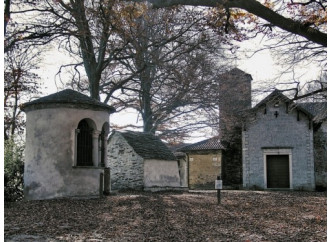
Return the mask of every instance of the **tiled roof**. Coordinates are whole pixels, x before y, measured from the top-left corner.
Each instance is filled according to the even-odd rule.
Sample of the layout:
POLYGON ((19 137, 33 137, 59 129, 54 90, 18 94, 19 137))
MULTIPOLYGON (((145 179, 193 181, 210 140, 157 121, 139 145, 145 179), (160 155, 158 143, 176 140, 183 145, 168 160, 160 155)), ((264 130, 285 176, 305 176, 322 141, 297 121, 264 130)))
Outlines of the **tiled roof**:
POLYGON ((305 103, 300 103, 296 105, 312 114, 314 118, 314 121, 319 122, 324 121, 327 117, 327 103, 325 102, 309 102, 305 103))
POLYGON ((114 108, 110 106, 81 93, 78 92, 70 89, 65 89, 65 90, 52 94, 24 104, 21 106, 22 110, 26 109, 28 107, 33 107, 37 109, 39 107, 47 107, 47 105, 58 104, 69 104, 78 106, 82 105, 104 109, 105 109, 111 112, 116 112, 114 108))
POLYGON ((177 160, 173 153, 170 150, 159 138, 154 135, 149 133, 135 132, 129 131, 121 133, 122 132, 114 131, 121 134, 132 148, 133 148, 135 152, 143 158, 147 159, 170 160, 177 160))
POLYGON ((205 140, 189 145, 183 147, 178 150, 179 151, 184 151, 201 150, 215 150, 224 149, 223 145, 222 145, 220 140, 219 137, 215 137, 205 140))

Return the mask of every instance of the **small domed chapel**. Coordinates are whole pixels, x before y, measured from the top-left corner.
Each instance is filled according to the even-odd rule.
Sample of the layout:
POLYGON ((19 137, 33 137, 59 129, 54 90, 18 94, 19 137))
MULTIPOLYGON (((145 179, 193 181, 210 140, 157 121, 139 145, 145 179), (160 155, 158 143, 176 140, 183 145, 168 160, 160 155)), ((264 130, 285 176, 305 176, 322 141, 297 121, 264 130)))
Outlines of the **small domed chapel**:
POLYGON ((52 198, 61 197, 96 196, 99 194, 100 181, 100 174, 104 174, 104 169, 106 162, 107 138, 109 130, 109 115, 115 111, 114 108, 73 90, 66 89, 57 93, 23 104, 21 108, 26 114, 26 142, 24 176, 24 191, 25 199, 30 200, 48 199, 52 198))

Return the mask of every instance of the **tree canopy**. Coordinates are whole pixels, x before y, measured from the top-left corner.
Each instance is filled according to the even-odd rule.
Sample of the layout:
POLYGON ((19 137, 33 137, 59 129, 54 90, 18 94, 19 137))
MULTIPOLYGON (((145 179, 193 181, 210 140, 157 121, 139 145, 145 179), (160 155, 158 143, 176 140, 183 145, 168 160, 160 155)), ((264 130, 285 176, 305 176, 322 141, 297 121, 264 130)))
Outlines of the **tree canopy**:
MULTIPOLYGON (((235 54, 235 47, 231 42, 248 40, 260 34, 266 35, 273 42, 265 48, 276 50, 284 63, 294 65, 302 61, 317 60, 326 72, 327 20, 327 4, 326 0, 193 0, 156 0, 140 1, 100 0, 96 1, 86 0, 44 0, 30 1, 6 0, 4 12, 5 20, 5 52, 13 51, 17 46, 35 48, 52 43, 65 50, 75 61, 61 68, 71 68, 73 74, 70 86, 82 91, 89 92, 91 97, 123 108, 132 107, 139 112, 144 122, 144 131, 167 130, 175 131, 171 128, 181 123, 185 127, 187 119, 200 125, 198 120, 187 114, 196 111, 201 118, 202 112, 212 112, 216 106, 214 98, 219 98, 212 91, 216 90, 216 79, 219 73, 228 69, 228 64, 215 58, 217 51, 223 49, 235 54), (149 3, 158 10, 151 11, 149 3)), ((294 98, 300 98, 315 94, 323 94, 326 90, 325 73, 322 80, 311 80, 307 88, 310 93, 301 93, 302 87, 288 88, 296 91, 294 98)), ((13 114, 17 112, 17 103, 14 108, 13 114)))
POLYGON ((209 7, 221 7, 226 9, 237 8, 245 10, 265 20, 271 24, 271 26, 276 26, 293 34, 300 35, 308 40, 325 47, 327 46, 327 34, 321 31, 327 31, 323 24, 326 24, 326 0, 296 1, 285 1, 287 0, 279 1, 280 0, 272 1, 265 0, 263 4, 256 0, 165 0, 167 1, 159 0, 147 0, 154 5, 153 6, 158 8, 163 7, 167 7, 179 5, 185 5, 209 7), (311 6, 312 11, 307 11, 303 16, 301 9, 298 20, 296 15, 297 11, 293 11, 291 16, 285 17, 286 13, 283 13, 283 8, 290 6, 295 6, 293 5, 304 6, 311 6), (277 11, 272 10, 272 6, 281 2, 282 9, 281 11, 275 10, 277 11), (320 11, 324 11, 325 13, 320 14, 320 11), (282 4, 288 5, 283 7, 282 4), (314 9, 316 5, 317 9, 314 9))

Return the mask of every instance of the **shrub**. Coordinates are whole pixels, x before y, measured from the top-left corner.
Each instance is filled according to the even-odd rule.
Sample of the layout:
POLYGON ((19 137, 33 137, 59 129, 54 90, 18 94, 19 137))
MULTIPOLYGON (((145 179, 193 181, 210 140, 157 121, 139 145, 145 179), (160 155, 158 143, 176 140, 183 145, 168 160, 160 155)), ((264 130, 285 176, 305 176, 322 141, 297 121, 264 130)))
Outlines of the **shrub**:
POLYGON ((4 197, 5 201, 17 201, 23 199, 23 183, 24 163, 23 159, 24 145, 16 143, 13 139, 5 140, 4 147, 4 197))

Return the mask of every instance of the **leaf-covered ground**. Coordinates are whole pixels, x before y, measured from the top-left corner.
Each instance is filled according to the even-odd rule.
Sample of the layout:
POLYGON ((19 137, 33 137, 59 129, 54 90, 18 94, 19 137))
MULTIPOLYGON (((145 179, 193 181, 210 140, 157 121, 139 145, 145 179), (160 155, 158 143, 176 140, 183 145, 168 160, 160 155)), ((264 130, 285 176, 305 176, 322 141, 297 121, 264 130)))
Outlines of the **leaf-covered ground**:
POLYGON ((326 193, 306 192, 279 192, 221 191, 221 205, 217 204, 216 192, 172 193, 121 193, 100 199, 87 199, 83 200, 71 199, 65 199, 38 201, 24 201, 13 203, 6 203, 4 212, 5 236, 5 241, 326 241, 326 193))

